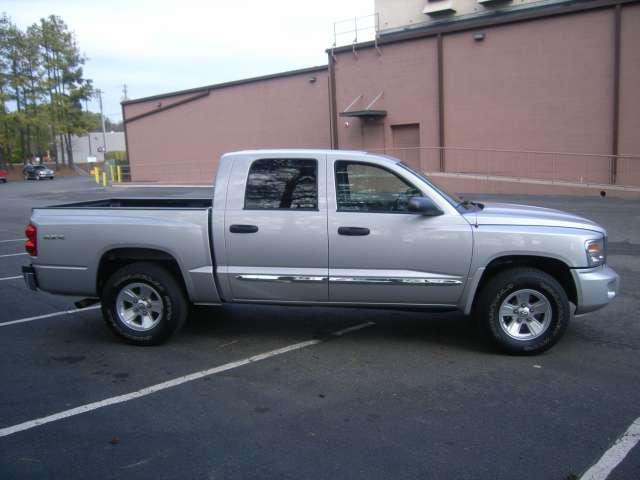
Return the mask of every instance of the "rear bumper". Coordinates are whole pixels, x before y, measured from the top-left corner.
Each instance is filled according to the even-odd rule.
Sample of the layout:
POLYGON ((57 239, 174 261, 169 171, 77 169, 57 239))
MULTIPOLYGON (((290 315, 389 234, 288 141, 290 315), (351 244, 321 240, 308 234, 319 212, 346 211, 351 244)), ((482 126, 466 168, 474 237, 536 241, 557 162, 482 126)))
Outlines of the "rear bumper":
POLYGON ((38 286, 35 269, 31 266, 22 266, 22 273, 25 284, 29 289, 36 291, 38 290, 38 286))
POLYGON ((575 313, 580 314, 587 313, 596 310, 605 306, 615 298, 619 290, 620 282, 618 274, 612 269, 605 265, 605 266, 589 269, 573 269, 572 273, 576 285, 578 301, 575 313))

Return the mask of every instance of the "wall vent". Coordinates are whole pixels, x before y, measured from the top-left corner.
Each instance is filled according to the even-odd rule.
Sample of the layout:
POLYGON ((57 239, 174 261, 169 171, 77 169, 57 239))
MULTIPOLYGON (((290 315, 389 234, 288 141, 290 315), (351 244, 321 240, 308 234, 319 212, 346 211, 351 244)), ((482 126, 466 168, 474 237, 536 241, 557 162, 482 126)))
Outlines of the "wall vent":
POLYGON ((454 13, 456 12, 453 0, 432 0, 427 3, 422 12, 425 14, 432 16, 436 16, 445 14, 454 13))

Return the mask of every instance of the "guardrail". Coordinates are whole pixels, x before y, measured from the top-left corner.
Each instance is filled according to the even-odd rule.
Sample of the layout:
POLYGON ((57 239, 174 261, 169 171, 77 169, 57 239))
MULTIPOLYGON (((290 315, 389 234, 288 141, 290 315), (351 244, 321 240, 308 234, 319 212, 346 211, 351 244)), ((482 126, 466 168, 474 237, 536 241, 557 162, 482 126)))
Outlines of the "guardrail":
POLYGON ((614 185, 628 187, 640 187, 640 155, 614 155, 543 151, 534 151, 488 148, 452 147, 405 147, 403 148, 388 148, 371 150, 372 153, 383 153, 396 157, 425 172, 437 172, 459 174, 471 174, 482 177, 502 177, 537 180, 551 183, 560 182, 583 184, 614 185))
MULTIPOLYGON (((528 180, 546 184, 566 184, 614 186, 624 188, 640 189, 640 155, 615 155, 488 148, 452 147, 405 147, 368 150, 373 153, 383 153, 396 157, 428 174, 448 174, 464 176, 480 181, 502 179, 528 180)), ((211 162, 166 163, 154 163, 153 167, 141 165, 135 168, 134 182, 165 182, 181 184, 210 184, 215 174, 215 164, 211 162)), ((98 184, 107 184, 131 181, 131 167, 127 165, 108 167, 97 165, 98 173, 91 171, 98 184)))

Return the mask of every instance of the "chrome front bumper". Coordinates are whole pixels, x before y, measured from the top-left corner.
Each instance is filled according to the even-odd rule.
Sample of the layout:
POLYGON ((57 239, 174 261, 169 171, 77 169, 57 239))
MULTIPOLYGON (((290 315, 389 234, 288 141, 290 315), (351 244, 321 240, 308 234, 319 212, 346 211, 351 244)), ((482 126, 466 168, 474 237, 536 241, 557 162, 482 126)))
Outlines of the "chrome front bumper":
POLYGON ((22 266, 22 273, 25 284, 28 288, 35 291, 38 290, 38 286, 36 276, 35 269, 31 266, 22 266))
POLYGON ((577 315, 587 313, 596 310, 605 306, 615 298, 619 290, 620 282, 618 274, 608 266, 604 266, 588 269, 573 269, 572 273, 576 285, 578 301, 575 312, 577 315))

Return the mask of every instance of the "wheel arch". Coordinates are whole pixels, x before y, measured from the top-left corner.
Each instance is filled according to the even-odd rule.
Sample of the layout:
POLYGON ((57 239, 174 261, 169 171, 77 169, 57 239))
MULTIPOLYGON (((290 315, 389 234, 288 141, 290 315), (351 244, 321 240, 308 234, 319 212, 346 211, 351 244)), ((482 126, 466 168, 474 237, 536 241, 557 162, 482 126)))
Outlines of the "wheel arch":
POLYGON ((101 257, 98 266, 96 281, 96 288, 98 296, 102 295, 102 290, 109 277, 119 269, 132 263, 145 261, 157 264, 165 268, 172 273, 187 295, 189 291, 186 284, 184 275, 179 263, 174 256, 167 252, 162 250, 153 248, 125 247, 119 247, 104 252, 101 257))
POLYGON ((477 304, 479 295, 486 283, 497 274, 508 269, 520 267, 526 267, 538 269, 550 275, 559 282, 566 294, 570 302, 577 306, 578 296, 577 288, 569 266, 561 260, 552 257, 532 255, 507 255, 495 258, 483 269, 474 289, 470 291, 466 305, 464 310, 465 314, 469 314, 477 304))

